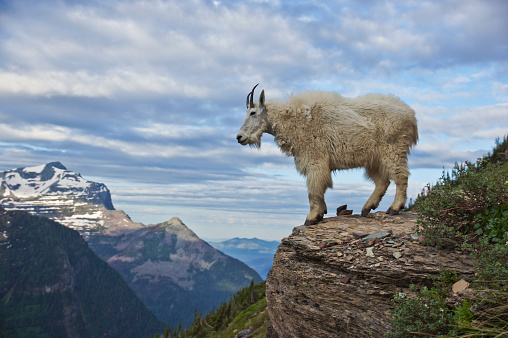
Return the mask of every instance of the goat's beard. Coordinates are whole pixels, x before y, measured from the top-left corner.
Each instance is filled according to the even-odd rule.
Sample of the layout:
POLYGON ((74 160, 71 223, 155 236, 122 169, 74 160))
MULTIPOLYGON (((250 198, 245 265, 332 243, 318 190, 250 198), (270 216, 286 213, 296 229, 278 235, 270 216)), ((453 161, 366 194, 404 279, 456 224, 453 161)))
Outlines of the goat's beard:
POLYGON ((260 149, 261 145, 261 140, 260 138, 255 142, 249 143, 249 146, 252 148, 260 149))
POLYGON ((249 140, 249 145, 251 148, 255 148, 260 149, 261 145, 261 139, 262 135, 265 131, 267 126, 265 121, 262 121, 260 128, 258 130, 254 136, 250 137, 249 140))

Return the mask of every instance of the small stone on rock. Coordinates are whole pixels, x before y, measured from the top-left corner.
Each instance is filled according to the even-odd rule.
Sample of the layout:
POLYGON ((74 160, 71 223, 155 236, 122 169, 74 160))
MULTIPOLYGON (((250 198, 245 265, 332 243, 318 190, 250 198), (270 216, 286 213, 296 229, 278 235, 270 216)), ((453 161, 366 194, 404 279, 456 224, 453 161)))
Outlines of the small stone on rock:
POLYGON ((393 252, 393 256, 397 259, 401 258, 402 257, 402 253, 398 251, 394 251, 396 252, 393 252))
POLYGON ((368 236, 368 234, 367 233, 355 232, 353 233, 353 237, 357 239, 362 238, 368 236))
POLYGON ((347 284, 348 283, 350 279, 347 277, 345 277, 341 279, 340 278, 339 282, 345 284, 347 284))
POLYGON ((338 211, 337 216, 346 215, 351 215, 353 214, 353 210, 343 210, 339 212, 338 211))
POLYGON ((373 252, 373 247, 367 247, 366 250, 366 256, 371 257, 375 257, 374 253, 373 252))
POLYGON ((372 246, 379 240, 377 237, 373 239, 368 243, 365 245, 369 246, 372 246))
POLYGON ((461 293, 468 288, 469 284, 469 283, 462 279, 461 279, 452 286, 452 289, 453 293, 461 293))
POLYGON ((362 238, 362 241, 365 242, 369 242, 376 238, 381 239, 382 239, 391 235, 387 232, 379 232, 377 233, 371 234, 362 238))
POLYGON ((345 205, 339 206, 337 209, 337 215, 339 215, 341 211, 346 210, 347 208, 347 204, 345 205))
POLYGON ((420 236, 416 233, 414 233, 410 235, 411 240, 415 241, 419 241, 418 240, 420 236))

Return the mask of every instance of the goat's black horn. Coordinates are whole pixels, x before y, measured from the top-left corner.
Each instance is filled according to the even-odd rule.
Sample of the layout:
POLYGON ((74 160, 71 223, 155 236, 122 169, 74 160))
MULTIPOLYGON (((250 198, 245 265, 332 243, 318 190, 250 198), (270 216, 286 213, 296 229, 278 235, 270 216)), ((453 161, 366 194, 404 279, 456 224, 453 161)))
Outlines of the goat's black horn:
MULTIPOLYGON (((252 90, 250 94, 249 93, 250 97, 250 100, 249 105, 250 103, 250 108, 253 108, 254 106, 253 100, 254 92, 255 88, 259 85, 259 83, 255 85, 252 90)), ((249 99, 249 96, 248 97, 249 99)))
POLYGON ((247 95, 246 104, 247 108, 249 108, 249 99, 252 94, 252 92, 247 95))

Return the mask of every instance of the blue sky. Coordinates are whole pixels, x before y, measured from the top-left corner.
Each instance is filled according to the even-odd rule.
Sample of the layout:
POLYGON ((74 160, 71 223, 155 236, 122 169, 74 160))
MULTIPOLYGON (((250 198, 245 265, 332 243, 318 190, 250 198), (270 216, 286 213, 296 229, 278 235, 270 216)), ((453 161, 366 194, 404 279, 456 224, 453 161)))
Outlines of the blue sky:
MULTIPOLYGON (((503 0, 469 1, 213 1, 48 1, 6 0, 0 6, 0 171, 57 161, 86 178, 104 183, 111 189, 115 208, 124 210, 135 220, 147 224, 161 222, 177 216, 203 238, 257 237, 276 240, 288 235, 293 227, 302 223, 308 211, 305 182, 293 169, 293 161, 279 152, 270 135, 264 135, 261 150, 238 146, 235 137, 245 115, 245 96, 258 81, 269 99, 284 99, 287 95, 309 89, 333 90, 350 97, 375 92, 396 94, 416 110, 421 139, 408 160, 411 172, 409 194, 414 197, 426 183, 435 182, 444 168, 451 168, 455 162, 474 160, 492 149, 495 138, 508 134, 508 2, 503 0)), ((335 174, 334 188, 325 195, 330 211, 345 203, 358 212, 374 188, 359 169, 335 174)), ((379 209, 384 210, 392 203, 392 186, 379 209)))

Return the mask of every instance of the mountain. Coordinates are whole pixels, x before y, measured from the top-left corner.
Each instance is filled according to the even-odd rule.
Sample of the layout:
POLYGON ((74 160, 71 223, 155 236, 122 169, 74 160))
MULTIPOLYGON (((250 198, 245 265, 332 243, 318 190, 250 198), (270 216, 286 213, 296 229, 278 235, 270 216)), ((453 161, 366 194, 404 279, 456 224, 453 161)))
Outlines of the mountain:
POLYGON ((136 293, 159 318, 170 323, 171 327, 176 327, 180 321, 185 328, 193 322, 195 309, 198 313, 208 313, 225 299, 247 285, 253 280, 257 283, 263 280, 256 272, 245 264, 217 250, 199 238, 175 216, 170 221, 140 229, 130 234, 121 236, 101 235, 90 236, 89 243, 92 249, 120 273, 136 293))
POLYGON ((59 196, 64 195, 80 199, 97 204, 102 204, 109 210, 114 210, 109 191, 104 184, 97 183, 85 180, 78 174, 69 171, 59 162, 52 162, 47 164, 33 167, 20 168, 6 171, 1 173, 2 183, 0 187, 0 192, 4 197, 18 199, 28 199, 40 197, 59 196))
POLYGON ((181 321, 184 326, 192 322, 195 310, 201 313, 207 313, 236 291, 249 285, 252 279, 256 282, 263 280, 256 272, 245 264, 220 252, 199 238, 177 218, 163 223, 149 226, 133 222, 122 210, 114 210, 110 193, 105 185, 83 179, 81 175, 67 170, 59 161, 40 166, 21 168, 0 172, 0 203, 8 210, 19 210, 50 218, 70 228, 77 230, 87 241, 94 252, 118 271, 136 294, 159 319, 175 328, 181 321))
POLYGON ((261 275, 265 280, 273 262, 274 255, 280 243, 277 241, 266 241, 255 238, 250 239, 242 238, 235 238, 220 242, 210 242, 210 245, 226 254, 239 260, 245 263, 261 275))
POLYGON ((9 210, 21 210, 36 215, 48 217, 70 228, 77 230, 86 238, 93 232, 102 231, 117 232, 139 228, 142 224, 132 222, 125 213, 114 209, 110 192, 104 184, 94 182, 83 179, 80 174, 69 171, 59 162, 52 162, 47 164, 33 167, 21 168, 0 172, 0 204, 9 210))
POLYGON ((119 274, 90 250, 86 242, 77 231, 65 227, 46 218, 33 216, 19 211, 6 211, 0 206, 0 334, 5 337, 139 337, 163 330, 164 326, 136 296, 119 274))

